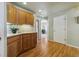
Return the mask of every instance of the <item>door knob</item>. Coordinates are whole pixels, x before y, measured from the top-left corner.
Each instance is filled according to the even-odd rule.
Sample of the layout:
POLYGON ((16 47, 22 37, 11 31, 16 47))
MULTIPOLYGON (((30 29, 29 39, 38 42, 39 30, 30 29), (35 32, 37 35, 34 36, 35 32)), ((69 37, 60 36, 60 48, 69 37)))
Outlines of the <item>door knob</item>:
POLYGON ((1 41, 1 36, 0 39, 1 41))

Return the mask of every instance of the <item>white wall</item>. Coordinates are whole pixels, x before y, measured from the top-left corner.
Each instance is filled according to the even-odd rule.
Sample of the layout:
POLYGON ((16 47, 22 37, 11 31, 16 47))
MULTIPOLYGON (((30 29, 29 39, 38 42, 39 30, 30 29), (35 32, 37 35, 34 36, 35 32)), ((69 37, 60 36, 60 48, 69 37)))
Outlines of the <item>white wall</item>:
POLYGON ((79 24, 76 23, 75 17, 79 16, 79 7, 75 7, 77 8, 74 8, 69 11, 68 11, 66 15, 67 15, 67 43, 72 45, 75 46, 79 47, 79 24))
POLYGON ((54 14, 51 14, 51 11, 48 17, 49 27, 49 36, 48 34, 49 40, 53 40, 53 31, 54 33, 53 28, 53 18, 58 16, 65 15, 67 11, 68 10, 65 10, 58 12, 54 14))
POLYGON ((67 21, 67 39, 66 40, 67 44, 73 45, 74 46, 79 47, 79 24, 76 23, 75 18, 75 17, 79 16, 79 6, 76 7, 71 9, 67 11, 62 11, 58 13, 55 15, 55 14, 51 16, 50 14, 49 19, 49 39, 52 40, 53 40, 53 18, 57 16, 66 15, 67 21))
POLYGON ((48 25, 49 23, 48 28, 49 26, 48 33, 49 31, 48 36, 48 40, 53 40, 53 18, 54 17, 50 16, 48 18, 48 25))
POLYGON ((79 7, 78 6, 76 7, 71 9, 63 13, 62 14, 63 10, 59 15, 59 16, 62 15, 66 15, 67 23, 67 39, 66 40, 67 44, 69 44, 73 46, 79 47, 79 24, 76 23, 75 17, 79 16, 79 7))
POLYGON ((7 55, 7 46, 6 33, 7 35, 6 28, 6 22, 5 24, 6 20, 6 7, 5 3, 0 2, 0 38, 1 36, 0 45, 0 56, 2 57, 7 55))

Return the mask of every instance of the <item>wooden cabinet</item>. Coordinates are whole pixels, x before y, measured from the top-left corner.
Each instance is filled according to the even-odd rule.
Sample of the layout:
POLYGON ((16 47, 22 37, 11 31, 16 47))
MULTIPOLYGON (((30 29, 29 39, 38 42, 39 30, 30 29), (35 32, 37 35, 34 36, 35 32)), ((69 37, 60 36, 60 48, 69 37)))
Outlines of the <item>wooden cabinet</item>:
POLYGON ((17 11, 16 13, 17 10, 15 6, 10 3, 8 3, 7 6, 7 22, 15 24, 17 24, 17 11))
POLYGON ((32 44, 34 48, 37 44, 37 33, 33 33, 32 36, 32 44))
POLYGON ((8 38, 8 50, 7 48, 8 52, 8 56, 11 57, 18 55, 17 54, 17 38, 15 37, 11 37, 13 38, 8 38))
POLYGON ((30 41, 29 43, 30 39, 30 35, 29 34, 25 34, 21 37, 23 37, 22 42, 23 49, 24 51, 28 49, 29 49, 29 48, 30 44, 29 46, 30 41))
POLYGON ((8 57, 15 57, 17 54, 17 41, 14 41, 14 42, 8 45, 8 57))
POLYGON ((22 48, 21 40, 21 36, 16 36, 8 38, 8 50, 7 48, 8 53, 7 56, 10 57, 15 57, 16 56, 21 52, 22 48))
POLYGON ((37 33, 32 33, 28 34, 25 34, 21 37, 23 37, 22 42, 23 50, 27 50, 35 47, 37 43, 37 33))
POLYGON ((25 11, 18 9, 17 10, 17 14, 18 24, 23 25, 21 24, 26 24, 25 15, 25 11))
POLYGON ((33 48, 37 45, 37 33, 28 33, 24 34, 11 37, 8 38, 8 44, 7 42, 8 46, 8 50, 7 48, 8 53, 7 56, 9 57, 13 57, 17 56, 21 53, 25 51, 29 50, 33 48))
POLYGON ((22 49, 22 35, 18 35, 20 36, 16 36, 18 37, 17 42, 17 55, 19 55, 21 53, 22 49))
POLYGON ((23 44, 21 45, 23 45, 23 49, 24 51, 29 49, 33 48, 33 43, 32 45, 33 40, 32 39, 32 33, 28 34, 24 34, 23 37, 23 41, 22 39, 23 44))
POLYGON ((27 18, 26 23, 27 24, 33 25, 34 23, 34 18, 33 14, 29 13, 26 13, 27 18))
POLYGON ((17 13, 18 17, 17 20, 18 18, 18 24, 21 24, 19 25, 24 24, 28 24, 33 25, 34 23, 34 18, 33 14, 29 13, 19 9, 17 9, 17 13))
POLYGON ((20 24, 18 25, 27 24, 33 25, 34 23, 34 17, 32 13, 24 11, 24 10, 17 8, 16 8, 13 4, 9 3, 7 5, 7 13, 8 17, 7 18, 7 22, 15 24, 20 24))

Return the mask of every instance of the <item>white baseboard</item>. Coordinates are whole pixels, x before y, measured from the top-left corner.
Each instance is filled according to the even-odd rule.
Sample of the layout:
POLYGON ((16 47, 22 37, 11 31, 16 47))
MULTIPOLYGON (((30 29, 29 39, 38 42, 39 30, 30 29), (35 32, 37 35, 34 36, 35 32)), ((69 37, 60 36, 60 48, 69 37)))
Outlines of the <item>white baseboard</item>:
MULTIPOLYGON (((79 49, 79 47, 77 46, 76 46, 69 44, 66 43, 65 45, 73 47, 79 49)), ((51 41, 56 42, 53 40, 48 40, 51 41)), ((63 44, 62 42, 61 44, 63 44)), ((59 42, 58 41, 58 43, 59 43, 59 42)))
POLYGON ((66 45, 79 49, 79 47, 77 46, 75 46, 70 44, 66 44, 66 45))

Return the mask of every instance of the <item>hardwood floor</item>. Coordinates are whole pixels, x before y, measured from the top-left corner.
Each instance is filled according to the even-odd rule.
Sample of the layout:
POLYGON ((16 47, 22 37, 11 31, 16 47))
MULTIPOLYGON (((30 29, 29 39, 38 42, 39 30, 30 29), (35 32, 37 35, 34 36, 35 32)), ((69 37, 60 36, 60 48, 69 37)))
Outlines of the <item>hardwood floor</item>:
POLYGON ((42 39, 44 40, 38 40, 38 42, 36 48, 30 50, 20 55, 19 57, 78 57, 79 55, 79 49, 74 48, 66 45, 55 42, 51 41, 49 41, 42 39))

